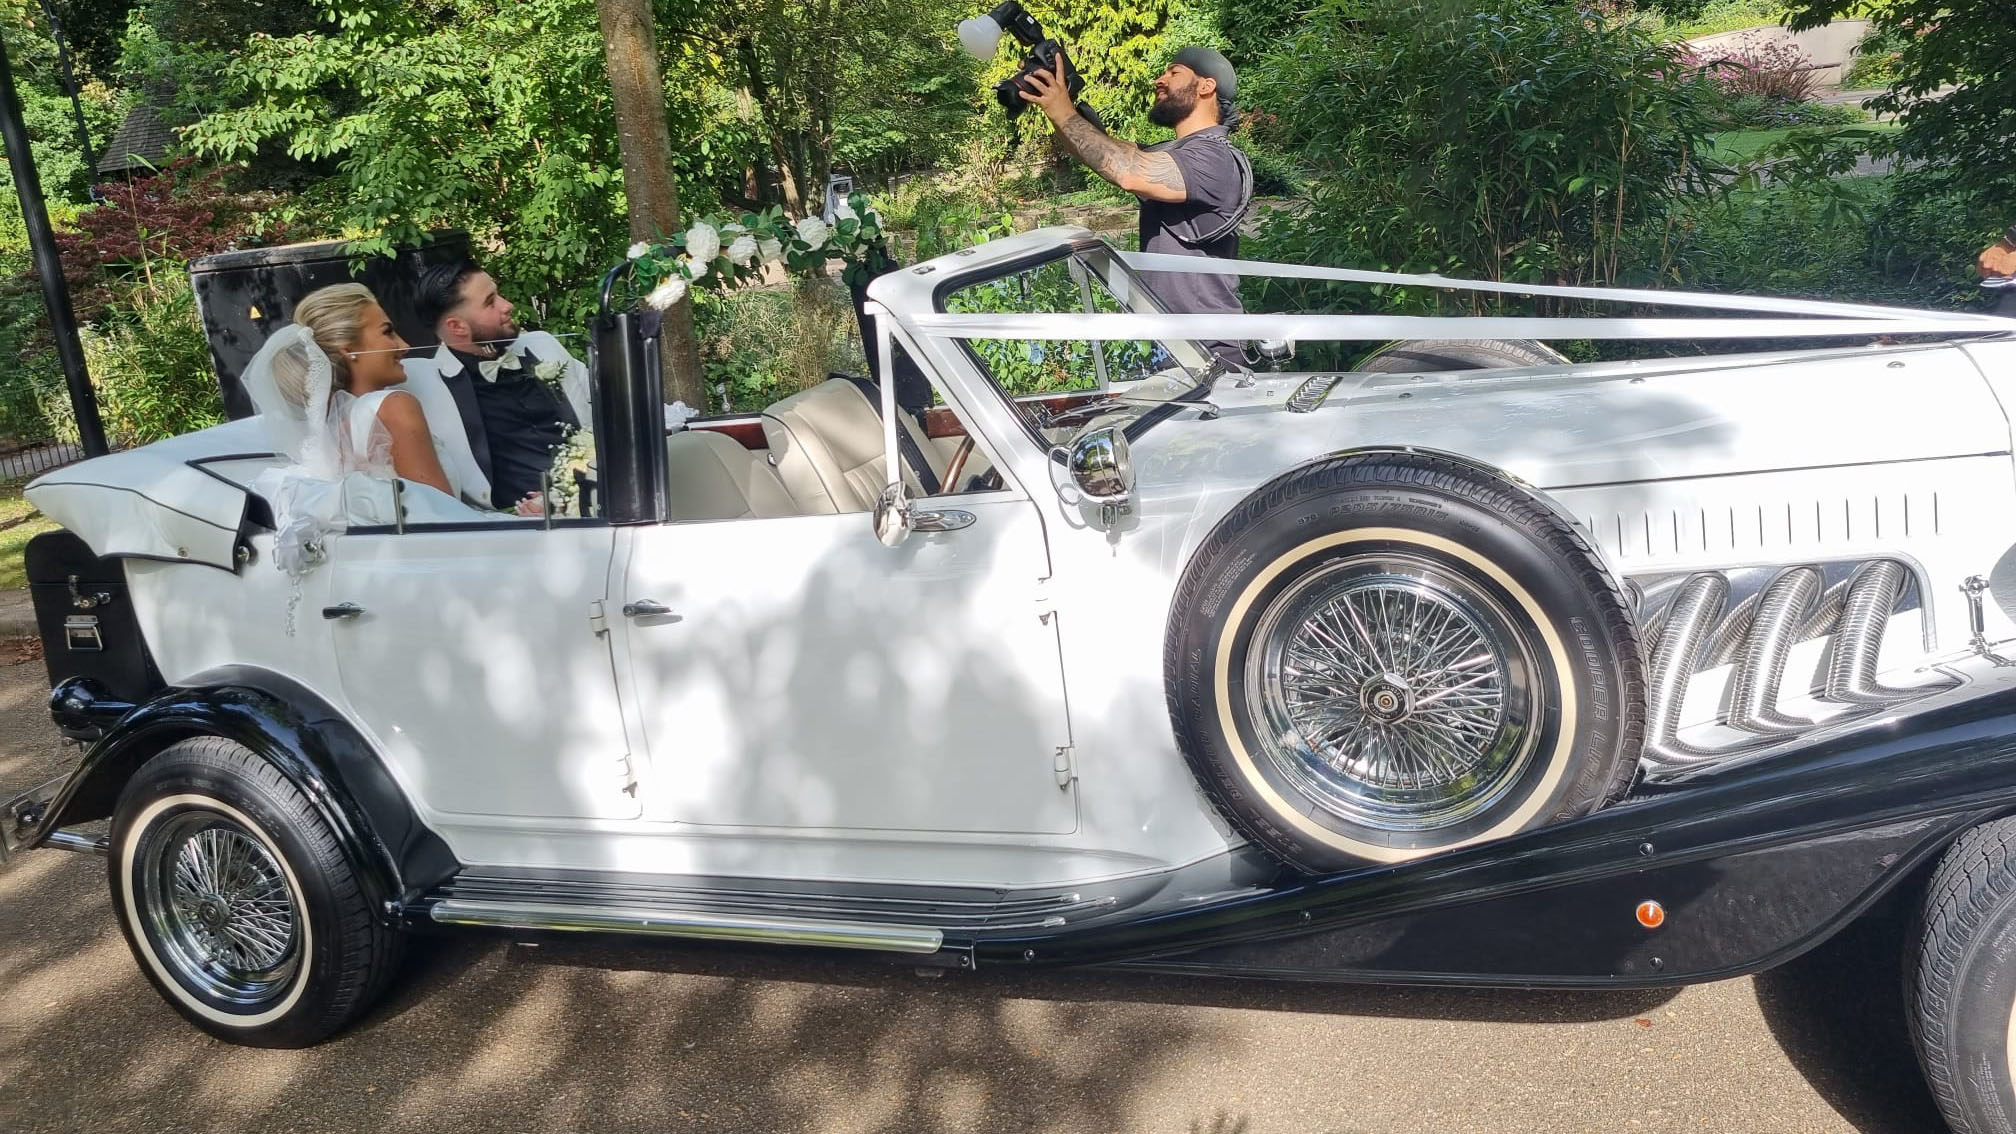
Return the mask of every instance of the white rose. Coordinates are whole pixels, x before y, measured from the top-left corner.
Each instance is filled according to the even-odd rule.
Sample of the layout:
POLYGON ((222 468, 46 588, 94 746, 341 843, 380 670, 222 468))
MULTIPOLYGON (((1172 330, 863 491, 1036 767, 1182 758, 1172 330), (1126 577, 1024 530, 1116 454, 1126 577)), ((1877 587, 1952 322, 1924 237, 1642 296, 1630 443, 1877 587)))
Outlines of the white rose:
POLYGON ((721 247, 720 236, 717 230, 704 222, 696 222, 686 233, 686 251, 695 261, 704 263, 710 261, 718 255, 721 247))
POLYGON ((755 237, 744 233, 736 237, 726 250, 726 254, 729 260, 738 267, 747 267, 756 255, 758 250, 758 243, 755 237))
POLYGON ((779 240, 769 237, 764 237, 759 240, 757 245, 759 261, 766 264, 780 259, 783 253, 783 247, 779 240))
POLYGON ((829 233, 826 223, 820 218, 813 216, 807 216, 796 224, 796 234, 810 249, 817 250, 825 244, 829 233))
POLYGON ((631 260, 637 259, 649 252, 651 246, 649 242, 639 241, 631 245, 627 251, 627 258, 631 260))
POLYGON ((833 216, 835 222, 858 219, 854 211, 845 199, 836 200, 833 216))
POLYGON ((653 308, 661 311, 666 310, 677 303, 685 296, 687 289, 686 281, 676 275, 668 277, 647 295, 646 303, 653 308))
POLYGON ((699 280, 707 274, 710 261, 694 258, 687 261, 686 270, 693 280, 699 280))
POLYGON ((747 228, 739 223, 732 222, 722 226, 720 231, 723 236, 732 237, 747 232, 747 228))

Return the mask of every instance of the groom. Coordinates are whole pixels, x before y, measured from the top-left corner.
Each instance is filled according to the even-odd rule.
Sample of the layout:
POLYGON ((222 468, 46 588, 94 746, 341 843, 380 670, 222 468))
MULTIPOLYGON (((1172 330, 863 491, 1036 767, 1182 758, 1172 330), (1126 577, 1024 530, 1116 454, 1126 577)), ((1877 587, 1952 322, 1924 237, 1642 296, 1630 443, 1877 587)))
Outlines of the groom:
POLYGON ((552 453, 572 429, 591 423, 587 371, 550 333, 519 330, 513 317, 514 305, 499 293, 495 281, 471 259, 460 258, 428 268, 419 278, 415 303, 418 321, 433 328, 441 344, 431 356, 406 359, 409 389, 419 397, 433 433, 443 442, 443 462, 457 464, 465 494, 506 512, 541 488, 541 477, 551 467, 552 453))

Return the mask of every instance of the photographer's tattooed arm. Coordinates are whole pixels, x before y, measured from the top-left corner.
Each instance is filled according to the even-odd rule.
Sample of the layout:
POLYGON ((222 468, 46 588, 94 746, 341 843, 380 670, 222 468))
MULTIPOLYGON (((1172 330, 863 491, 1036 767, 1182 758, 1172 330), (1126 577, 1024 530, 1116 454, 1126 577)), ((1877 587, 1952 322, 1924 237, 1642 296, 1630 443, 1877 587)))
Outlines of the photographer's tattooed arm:
POLYGON ((1082 161, 1109 182, 1140 197, 1163 202, 1181 202, 1187 198, 1187 189, 1181 170, 1169 153, 1143 151, 1137 144, 1113 139, 1075 111, 1054 122, 1067 147, 1082 161))
POLYGON ((1051 70, 1035 69, 1027 74, 1021 98, 1040 107, 1074 155, 1111 183, 1139 197, 1160 202, 1180 202, 1187 199, 1187 187, 1179 167, 1169 153, 1145 151, 1132 142, 1113 139, 1078 113, 1066 84, 1061 52, 1051 70))

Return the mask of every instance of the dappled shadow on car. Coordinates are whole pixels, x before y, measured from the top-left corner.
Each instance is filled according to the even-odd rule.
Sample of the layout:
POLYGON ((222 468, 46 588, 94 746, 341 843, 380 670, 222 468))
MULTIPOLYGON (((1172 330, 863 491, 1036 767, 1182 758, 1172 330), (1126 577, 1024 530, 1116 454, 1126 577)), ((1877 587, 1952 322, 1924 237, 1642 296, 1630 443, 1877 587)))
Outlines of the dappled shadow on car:
MULTIPOLYGON (((1818 1094, 1860 1134, 1918 1134, 1945 1128, 1927 1087, 1909 1037, 1901 962, 1911 919, 1911 905, 1892 901, 1805 955, 1755 977, 1756 994, 1765 1021, 1784 1052, 1818 1094)), ((1916 894, 1916 887, 1902 886, 1899 891, 1916 894)))

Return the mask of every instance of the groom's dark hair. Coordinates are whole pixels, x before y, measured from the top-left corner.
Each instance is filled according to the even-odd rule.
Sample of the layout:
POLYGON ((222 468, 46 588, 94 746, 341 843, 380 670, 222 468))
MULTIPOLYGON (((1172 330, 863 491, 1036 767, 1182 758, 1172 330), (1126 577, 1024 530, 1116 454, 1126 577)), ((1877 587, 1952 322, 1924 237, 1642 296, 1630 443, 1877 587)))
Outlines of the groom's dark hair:
POLYGON ((440 320, 462 300, 460 290, 465 280, 482 269, 474 260, 466 256, 459 256, 427 268, 421 273, 415 289, 414 313, 420 324, 438 335, 440 320))

